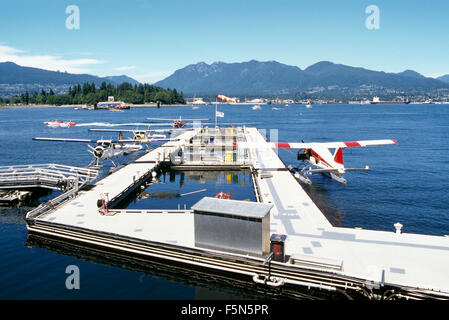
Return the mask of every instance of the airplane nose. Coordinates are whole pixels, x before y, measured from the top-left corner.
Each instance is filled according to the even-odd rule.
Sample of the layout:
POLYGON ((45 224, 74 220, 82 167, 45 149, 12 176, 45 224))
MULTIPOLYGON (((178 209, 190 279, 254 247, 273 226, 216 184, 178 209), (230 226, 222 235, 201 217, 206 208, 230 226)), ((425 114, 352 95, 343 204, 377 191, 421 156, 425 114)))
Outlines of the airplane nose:
POLYGON ((99 158, 101 158, 104 152, 104 148, 100 147, 96 147, 94 150, 94 155, 99 158))

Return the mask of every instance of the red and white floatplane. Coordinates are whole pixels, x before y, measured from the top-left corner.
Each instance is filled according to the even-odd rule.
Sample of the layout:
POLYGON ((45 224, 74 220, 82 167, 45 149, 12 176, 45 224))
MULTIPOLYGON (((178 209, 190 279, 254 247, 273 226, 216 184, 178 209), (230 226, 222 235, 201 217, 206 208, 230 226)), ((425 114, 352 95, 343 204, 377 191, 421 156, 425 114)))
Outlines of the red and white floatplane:
POLYGON ((155 121, 174 121, 171 123, 164 124, 160 123, 157 125, 166 125, 171 126, 174 128, 183 128, 187 125, 193 125, 195 121, 196 122, 199 123, 203 121, 208 121, 209 119, 200 118, 190 119, 183 119, 181 117, 177 118, 146 118, 146 120, 155 121))
MULTIPOLYGON (((306 176, 315 173, 320 173, 329 175, 332 179, 345 185, 348 182, 342 176, 345 172, 352 171, 370 171, 369 165, 364 168, 345 168, 343 158, 343 148, 362 147, 378 145, 398 144, 395 140, 389 139, 383 140, 365 140, 357 141, 335 142, 315 142, 307 143, 303 142, 299 143, 293 142, 294 143, 272 142, 268 143, 269 148, 288 149, 299 149, 297 159, 308 163, 312 166, 306 166, 301 170, 293 166, 289 166, 290 171, 299 179, 306 184, 312 184, 311 180, 306 176), (336 150, 332 154, 332 149, 336 150)), ((238 147, 252 147, 249 143, 238 143, 238 147)), ((257 148, 259 146, 252 146, 257 148)))

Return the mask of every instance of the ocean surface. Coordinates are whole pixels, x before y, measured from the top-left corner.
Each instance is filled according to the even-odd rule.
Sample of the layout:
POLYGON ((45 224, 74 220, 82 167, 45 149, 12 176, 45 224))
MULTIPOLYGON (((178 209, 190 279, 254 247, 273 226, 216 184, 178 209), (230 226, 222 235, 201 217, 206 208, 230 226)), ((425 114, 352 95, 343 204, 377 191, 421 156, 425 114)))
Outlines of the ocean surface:
MULTIPOLYGON (((252 110, 250 106, 233 106, 219 105, 218 109, 225 114, 218 122, 220 126, 241 125, 252 126, 266 130, 268 139, 284 142, 321 142, 378 139, 396 139, 399 145, 376 146, 344 149, 345 167, 363 167, 369 164, 371 172, 349 172, 345 176, 349 184, 342 185, 322 175, 311 175, 313 185, 303 187, 335 226, 394 231, 393 223, 403 223, 403 232, 438 235, 449 235, 449 105, 313 105, 313 109, 307 109, 302 105, 262 105, 260 110, 252 110)), ((0 299, 254 299, 266 297, 266 293, 257 292, 231 283, 225 283, 207 275, 193 276, 161 265, 135 266, 120 259, 106 259, 78 250, 73 250, 57 246, 38 244, 28 239, 23 215, 34 206, 58 194, 54 192, 38 199, 28 207, 10 208, 0 207, 0 299), (68 265, 77 265, 80 271, 80 290, 67 290, 65 284, 68 275, 65 271, 68 265)), ((204 106, 195 110, 190 107, 150 108, 136 108, 122 112, 75 110, 71 108, 32 108, 0 109, 0 166, 24 164, 54 163, 84 167, 92 160, 85 143, 59 143, 32 141, 32 137, 117 138, 111 133, 88 132, 87 128, 100 128, 109 123, 141 123, 148 117, 210 118, 209 126, 213 126, 215 106, 204 106), (48 128, 42 123, 53 119, 73 121, 81 125, 69 128, 48 128)), ((250 175, 243 173, 220 172, 212 174, 168 172, 158 178, 161 183, 155 188, 147 188, 123 202, 121 206, 131 208, 189 207, 205 195, 213 195, 219 191, 230 193, 237 199, 254 199, 250 175)), ((299 164, 293 151, 280 149, 279 154, 286 164, 299 164)), ((119 162, 131 161, 138 154, 118 159, 119 162)), ((103 174, 111 167, 106 161, 103 174)))

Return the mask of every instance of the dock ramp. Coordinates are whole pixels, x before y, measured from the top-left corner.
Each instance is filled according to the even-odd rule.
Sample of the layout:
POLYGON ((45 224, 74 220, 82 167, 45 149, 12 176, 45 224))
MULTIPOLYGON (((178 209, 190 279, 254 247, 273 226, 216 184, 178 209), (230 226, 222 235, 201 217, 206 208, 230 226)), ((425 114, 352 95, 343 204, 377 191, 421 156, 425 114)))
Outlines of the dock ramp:
POLYGON ((62 190, 66 190, 75 188, 77 189, 97 178, 98 174, 98 170, 55 164, 35 164, 31 165, 26 165, 4 166, 0 166, 0 189, 12 189, 16 190, 20 189, 39 188, 44 188, 62 190))

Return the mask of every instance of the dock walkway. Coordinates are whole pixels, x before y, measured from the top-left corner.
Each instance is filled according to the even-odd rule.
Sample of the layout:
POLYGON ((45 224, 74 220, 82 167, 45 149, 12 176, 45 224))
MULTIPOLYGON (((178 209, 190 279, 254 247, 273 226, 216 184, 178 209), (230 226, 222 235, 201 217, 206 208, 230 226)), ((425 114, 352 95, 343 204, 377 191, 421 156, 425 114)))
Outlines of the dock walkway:
MULTIPOLYGON (((295 179, 289 171, 276 171, 285 167, 274 150, 268 147, 264 149, 253 149, 259 171, 271 173, 272 177, 263 179, 259 173, 257 179, 263 203, 273 203, 274 207, 271 212, 271 233, 287 234, 286 254, 307 260, 311 257, 316 261, 332 261, 336 264, 341 264, 345 274, 355 277, 370 280, 377 284, 390 283, 402 286, 408 286, 441 290, 449 295, 449 277, 447 273, 449 266, 449 237, 400 233, 396 234, 394 226, 391 226, 392 232, 375 231, 336 227, 332 226, 295 179)), ((263 145, 266 140, 256 128, 249 128, 248 141, 263 145)))
MULTIPOLYGON (((111 174, 94 184, 94 188, 86 191, 81 191, 71 200, 65 202, 54 210, 42 214, 37 218, 42 222, 49 222, 67 226, 76 226, 88 229, 115 234, 124 234, 128 236, 134 236, 149 240, 159 239, 158 236, 165 230, 159 226, 158 216, 163 215, 169 224, 173 226, 171 233, 164 234, 163 240, 170 240, 179 238, 180 231, 175 226, 187 226, 182 222, 184 214, 167 214, 163 212, 147 214, 128 212, 121 214, 101 215, 97 206, 97 200, 106 197, 112 205, 119 202, 137 187, 140 183, 148 178, 168 153, 183 144, 193 135, 195 131, 187 131, 176 138, 180 141, 169 142, 137 159, 132 163, 111 174), (170 217, 174 219, 180 219, 171 221, 170 217)), ((191 245, 193 237, 187 237, 187 243, 191 245)))

